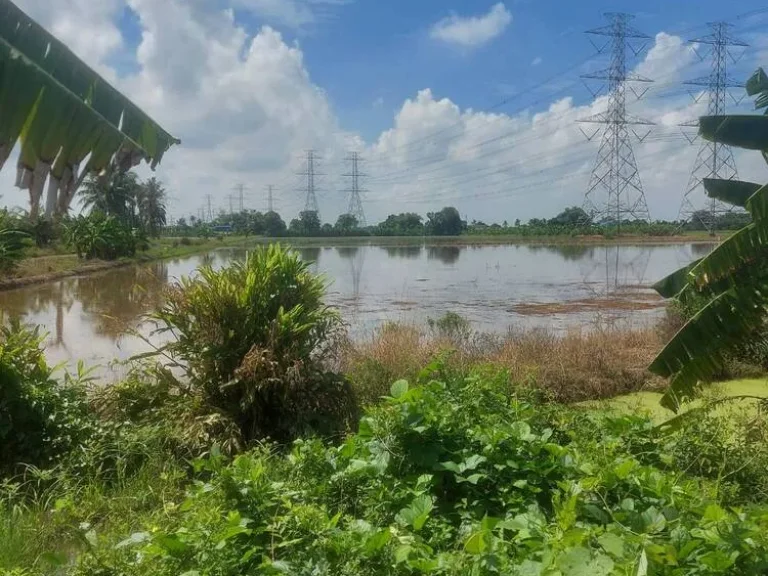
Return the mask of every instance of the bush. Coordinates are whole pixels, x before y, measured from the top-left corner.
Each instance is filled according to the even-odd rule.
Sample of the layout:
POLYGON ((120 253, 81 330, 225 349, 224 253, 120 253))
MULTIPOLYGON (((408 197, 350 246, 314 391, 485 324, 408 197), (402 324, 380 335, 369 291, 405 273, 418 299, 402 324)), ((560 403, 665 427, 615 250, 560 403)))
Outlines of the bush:
POLYGON ((188 237, 184 237, 180 240, 180 244, 187 247, 190 246, 194 245, 193 244, 192 240, 188 237))
POLYGON ((74 248, 79 257, 89 259, 114 260, 123 257, 130 257, 135 255, 137 248, 137 237, 131 229, 113 217, 95 213, 88 216, 80 216, 72 220, 66 225, 65 234, 66 242, 74 248))
POLYGON ((245 441, 266 437, 284 441, 310 431, 332 435, 346 428, 355 406, 349 385, 343 378, 326 372, 323 363, 329 356, 341 327, 340 315, 323 304, 326 286, 324 279, 312 274, 298 255, 276 244, 248 254, 245 261, 217 271, 205 265, 194 279, 187 278, 168 292, 166 304, 156 316, 163 332, 171 332, 174 338, 165 351, 186 366, 190 380, 210 405, 236 422, 245 441))
MULTIPOLYGON (((768 568, 768 540, 765 511, 757 506, 727 511, 713 500, 711 484, 643 462, 625 449, 625 434, 646 447, 656 437, 650 422, 634 416, 618 419, 536 403, 524 393, 509 392, 504 374, 484 371, 463 379, 420 380, 416 388, 401 380, 392 386, 388 400, 362 418, 359 431, 338 448, 315 440, 297 441, 287 456, 264 446, 227 463, 218 453, 195 463, 195 479, 185 500, 139 522, 132 530, 103 541, 80 558, 75 574, 95 574, 236 576, 242 574, 436 575, 535 574, 589 575, 636 574, 674 575, 763 574, 768 568), (109 572, 98 572, 108 557, 109 572)), ((442 373, 439 364, 424 373, 442 373)))
POLYGON ((68 377, 64 383, 55 382, 50 369, 47 365, 40 347, 42 339, 37 331, 31 331, 17 326, 5 327, 0 330, 0 474, 14 473, 20 465, 48 466, 54 462, 87 437, 93 429, 93 422, 89 415, 85 391, 81 383, 68 377))

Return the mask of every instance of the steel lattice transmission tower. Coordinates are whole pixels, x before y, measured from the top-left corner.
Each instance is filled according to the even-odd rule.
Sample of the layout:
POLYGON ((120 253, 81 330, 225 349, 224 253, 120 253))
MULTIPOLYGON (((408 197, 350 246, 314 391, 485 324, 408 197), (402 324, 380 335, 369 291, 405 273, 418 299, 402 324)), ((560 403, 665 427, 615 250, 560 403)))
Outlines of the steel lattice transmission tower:
POLYGON ((297 173, 306 178, 306 183, 302 191, 306 193, 305 206, 304 211, 309 212, 315 212, 319 215, 319 207, 317 197, 317 191, 316 178, 322 175, 316 171, 321 159, 314 150, 307 150, 305 154, 305 167, 304 171, 297 173))
MULTIPOLYGON (((681 205, 679 219, 686 223, 696 216, 710 232, 714 229, 718 216, 732 212, 736 209, 713 198, 707 198, 703 184, 703 179, 738 179, 738 173, 731 148, 721 143, 702 141, 681 205), (707 212, 706 223, 701 216, 703 211, 707 212)), ((724 22, 709 23, 712 33, 704 37, 691 40, 691 43, 711 46, 711 75, 684 82, 687 86, 705 87, 708 99, 708 116, 723 116, 726 111, 726 98, 731 88, 743 88, 744 84, 729 78, 727 69, 728 59, 732 58, 731 47, 747 48, 748 44, 732 36, 729 31, 730 25, 724 22)), ((689 125, 698 126, 698 121, 689 125)))
MULTIPOLYGON (((615 223, 619 227, 624 220, 651 220, 631 141, 632 134, 642 142, 649 132, 640 137, 632 127, 638 125, 651 126, 653 122, 632 116, 627 111, 627 89, 639 100, 647 90, 639 91, 632 87, 632 83, 649 83, 653 81, 628 71, 628 50, 636 56, 643 51, 650 37, 629 25, 634 16, 621 13, 606 13, 609 25, 587 31, 589 37, 603 37, 608 40, 602 47, 593 43, 600 53, 611 51, 611 65, 605 70, 581 76, 586 80, 603 80, 608 86, 608 107, 606 111, 578 121, 605 125, 590 135, 585 134, 590 141, 602 131, 601 143, 585 197, 584 209, 595 221, 615 223)), ((599 95, 600 89, 592 95, 599 95)))
POLYGON ((359 164, 363 161, 358 152, 354 151, 347 156, 347 161, 349 162, 351 171, 343 176, 350 179, 350 188, 344 191, 350 194, 348 209, 347 213, 355 217, 359 226, 363 227, 367 226, 366 219, 361 197, 361 193, 366 191, 361 186, 361 180, 365 175, 359 171, 359 164))

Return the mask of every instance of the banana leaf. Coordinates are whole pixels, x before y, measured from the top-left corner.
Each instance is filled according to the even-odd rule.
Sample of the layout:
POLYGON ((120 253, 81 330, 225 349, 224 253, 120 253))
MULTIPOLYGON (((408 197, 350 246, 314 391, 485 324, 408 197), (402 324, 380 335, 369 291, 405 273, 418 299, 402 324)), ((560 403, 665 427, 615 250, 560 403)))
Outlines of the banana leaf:
POLYGON ((768 76, 762 68, 759 68, 747 82, 746 87, 747 94, 750 96, 757 96, 755 103, 755 109, 762 109, 768 107, 768 76))
POLYGON ((79 59, 64 45, 26 15, 9 0, 0 0, 0 149, 11 149, 18 140, 22 141, 21 166, 30 169, 40 165, 54 163, 53 173, 58 178, 68 169, 74 173, 86 156, 92 156, 86 169, 98 171, 108 165, 119 151, 127 151, 132 164, 136 157, 146 159, 154 169, 170 147, 181 142, 166 131, 79 59))
POLYGON ((750 339, 757 330, 763 327, 768 311, 768 288, 764 276, 751 283, 733 287, 716 297, 689 321, 667 345, 650 366, 650 371, 664 377, 673 377, 662 400, 662 405, 674 411, 679 409, 680 404, 695 397, 701 382, 709 382, 722 367, 724 352, 734 346, 750 339))
POLYGON ((672 298, 676 296, 685 288, 689 285, 690 278, 688 274, 702 261, 699 259, 687 266, 678 270, 655 284, 653 288, 656 292, 664 298, 672 298))
POLYGON ((755 183, 732 180, 713 179, 705 178, 703 182, 705 189, 710 197, 717 199, 729 204, 740 207, 745 208, 750 197, 763 186, 755 183))
POLYGON ((700 135, 707 140, 746 149, 763 151, 768 149, 768 116, 760 115, 730 115, 726 116, 702 116, 699 121, 700 129, 700 135))

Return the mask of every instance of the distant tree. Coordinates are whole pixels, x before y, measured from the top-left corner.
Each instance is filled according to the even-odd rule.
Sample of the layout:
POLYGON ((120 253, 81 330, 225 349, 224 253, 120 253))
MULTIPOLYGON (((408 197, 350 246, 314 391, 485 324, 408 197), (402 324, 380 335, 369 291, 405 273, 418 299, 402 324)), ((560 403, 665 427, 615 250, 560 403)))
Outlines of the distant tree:
POLYGON ((447 207, 439 212, 433 213, 428 213, 426 227, 428 233, 437 236, 457 236, 467 229, 467 223, 463 221, 457 209, 453 207, 447 207))
POLYGON ((103 175, 91 175, 86 179, 80 194, 80 198, 84 209, 91 212, 99 212, 114 217, 124 224, 134 226, 136 218, 135 210, 138 192, 140 186, 137 176, 134 172, 123 172, 116 170, 111 170, 103 175))
POLYGON ((321 228, 321 232, 323 236, 332 236, 334 233, 334 227, 329 223, 324 223, 321 228))
POLYGON ((315 211, 304 211, 299 214, 299 218, 292 220, 289 229, 292 234, 298 236, 311 236, 318 235, 321 231, 321 224, 318 213, 315 211))
POLYGON ((279 237, 284 235, 287 231, 287 227, 285 223, 278 213, 273 211, 270 211, 263 215, 264 233, 265 235, 271 237, 279 237))
POLYGON ((187 220, 183 217, 178 219, 176 224, 177 226, 178 227, 183 229, 188 227, 187 220))
POLYGON ((402 213, 397 215, 389 215, 386 220, 378 225, 378 234, 385 236, 422 236, 424 232, 423 218, 419 215, 414 213, 402 213))
POLYGON ((564 209, 565 210, 549 221, 549 224, 563 226, 581 226, 593 223, 591 218, 581 207, 575 206, 564 209))
POLYGON ((157 179, 153 177, 138 186, 136 190, 136 203, 138 207, 139 219, 142 227, 149 235, 157 237, 160 233, 161 228, 166 225, 166 192, 162 185, 157 179))
POLYGON ((357 219, 354 215, 350 214, 341 214, 338 218, 334 228, 339 234, 343 235, 347 235, 353 232, 359 228, 359 224, 357 219))
MULTIPOLYGON (((514 223, 515 228, 516 227, 519 227, 521 224, 521 220, 518 218, 517 218, 514 223)), ((505 228, 506 226, 506 220, 505 222, 505 228)))

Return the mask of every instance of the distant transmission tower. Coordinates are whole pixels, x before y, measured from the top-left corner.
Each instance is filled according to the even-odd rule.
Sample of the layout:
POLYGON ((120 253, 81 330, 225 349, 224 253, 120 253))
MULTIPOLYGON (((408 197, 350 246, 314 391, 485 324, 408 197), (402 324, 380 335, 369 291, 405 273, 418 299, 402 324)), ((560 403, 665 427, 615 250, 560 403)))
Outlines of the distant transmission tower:
POLYGON ((359 165, 362 160, 359 155, 357 151, 348 153, 347 160, 350 164, 351 172, 343 175, 350 179, 350 187, 347 191, 350 195, 349 205, 347 213, 355 217, 359 226, 364 227, 367 225, 363 206, 361 198, 361 193, 366 191, 360 187, 360 179, 366 175, 359 171, 359 165))
POLYGON ((273 212, 274 210, 273 197, 273 191, 274 187, 273 185, 269 185, 267 186, 268 194, 268 212, 273 212))
POLYGON ((244 191, 248 188, 244 184, 240 183, 235 186, 234 191, 238 193, 239 207, 239 211, 242 213, 244 210, 244 191))
MULTIPOLYGON (((588 35, 605 37, 609 40, 602 46, 593 43, 600 54, 610 50, 612 63, 607 69, 581 77, 587 80, 602 80, 607 83, 609 101, 607 111, 579 121, 583 123, 602 124, 606 126, 585 137, 591 140, 602 131, 602 139, 585 198, 584 209, 596 222, 615 223, 619 228, 624 220, 651 220, 631 141, 630 126, 640 125, 651 126, 653 122, 628 115, 626 103, 627 88, 630 83, 649 83, 653 81, 628 71, 627 50, 631 50, 636 57, 643 50, 650 37, 628 25, 634 16, 620 13, 606 13, 606 18, 611 22, 607 26, 587 31, 588 35)), ((639 92, 630 86, 630 90, 638 100, 646 93, 647 89, 639 92)), ((631 133, 641 142, 646 138, 650 130, 641 137, 632 128, 631 133)), ((600 90, 592 94, 597 96, 600 90)))
POLYGON ((320 158, 314 150, 306 150, 305 170, 298 174, 306 178, 306 183, 305 187, 302 191, 306 192, 305 206, 304 210, 308 212, 315 212, 319 215, 319 207, 317 197, 316 177, 321 175, 317 171, 320 158))
MULTIPOLYGON (((718 216, 733 212, 733 208, 713 198, 707 198, 703 186, 703 180, 708 178, 721 179, 738 179, 738 173, 731 148, 721 143, 702 141, 681 205, 679 219, 686 223, 696 216, 711 233, 714 229, 718 216), (707 212, 706 223, 701 216, 703 212, 707 212)), ((730 47, 748 47, 746 43, 730 35, 729 24, 722 22, 709 23, 712 33, 702 38, 691 40, 692 43, 711 46, 711 75, 685 82, 688 86, 705 87, 709 99, 708 116, 723 116, 726 110, 726 98, 730 88, 743 88, 744 84, 728 77, 727 68, 728 59, 732 58, 730 47)))

